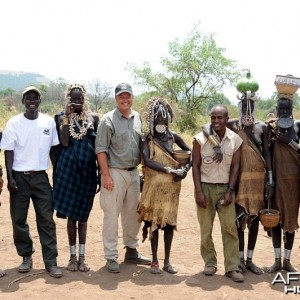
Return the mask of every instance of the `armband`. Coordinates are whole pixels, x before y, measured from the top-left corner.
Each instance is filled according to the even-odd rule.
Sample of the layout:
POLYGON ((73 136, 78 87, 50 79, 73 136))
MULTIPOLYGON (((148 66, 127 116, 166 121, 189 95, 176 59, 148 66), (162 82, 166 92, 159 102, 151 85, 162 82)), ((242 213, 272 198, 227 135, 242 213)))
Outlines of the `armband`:
POLYGON ((288 144, 293 150, 298 151, 300 148, 299 144, 297 143, 293 140, 288 144))
POLYGON ((66 116, 64 116, 62 120, 62 124, 63 126, 68 125, 69 125, 69 118, 66 116))

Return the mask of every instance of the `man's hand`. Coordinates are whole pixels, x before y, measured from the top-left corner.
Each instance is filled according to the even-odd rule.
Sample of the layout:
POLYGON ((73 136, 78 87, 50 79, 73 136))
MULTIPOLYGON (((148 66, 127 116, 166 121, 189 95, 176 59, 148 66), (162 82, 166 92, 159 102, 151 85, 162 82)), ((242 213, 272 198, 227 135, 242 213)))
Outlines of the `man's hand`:
POLYGON ((227 190, 224 196, 223 200, 224 200, 222 205, 225 206, 229 206, 227 205, 231 204, 232 200, 232 192, 229 190, 227 190))
POLYGON ((16 184, 16 181, 12 178, 13 179, 9 179, 8 182, 7 187, 9 191, 10 192, 14 192, 18 191, 18 188, 16 184))
POLYGON ((195 194, 195 198, 196 204, 203 208, 206 208, 208 203, 207 199, 203 193, 204 192, 197 192, 196 190, 195 194))
POLYGON ((214 147, 213 148, 213 149, 215 153, 213 157, 213 160, 216 162, 220 163, 223 159, 223 154, 220 146, 216 146, 214 147))
POLYGON ((110 174, 103 175, 102 173, 101 177, 102 175, 102 179, 103 187, 108 190, 111 191, 113 190, 114 184, 111 176, 110 175, 110 174))
POLYGON ((2 193, 3 183, 4 185, 4 181, 1 175, 0 177, 0 194, 2 193))

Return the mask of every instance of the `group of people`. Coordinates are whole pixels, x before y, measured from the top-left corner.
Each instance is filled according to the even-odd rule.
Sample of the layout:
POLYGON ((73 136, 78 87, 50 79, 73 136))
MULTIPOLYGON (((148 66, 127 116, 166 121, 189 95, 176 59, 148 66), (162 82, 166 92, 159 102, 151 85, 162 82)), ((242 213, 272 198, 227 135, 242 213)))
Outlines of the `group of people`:
POLYGON ((255 108, 258 97, 255 93, 243 93, 240 103, 240 119, 230 121, 227 108, 222 105, 215 105, 211 111, 211 124, 203 125, 203 131, 195 136, 193 143, 193 177, 195 188, 195 198, 197 205, 197 212, 201 234, 201 254, 205 263, 204 274, 210 276, 214 275, 217 270, 217 256, 212 237, 213 222, 217 211, 220 221, 224 253, 225 274, 235 282, 244 282, 243 273, 247 270, 259 275, 265 271, 271 273, 282 270, 290 272, 296 272, 290 261, 295 232, 298 228, 300 167, 300 148, 299 143, 300 133, 299 129, 300 121, 294 120, 292 112, 293 108, 292 95, 278 94, 277 105, 277 116, 265 122, 257 121, 255 117, 255 108), (252 260, 259 227, 259 211, 266 207, 278 210, 280 214, 280 222, 274 228, 264 228, 271 235, 275 254, 275 261, 273 265, 265 270, 255 265, 252 260), (249 230, 248 239, 247 256, 245 261, 245 246, 244 231, 247 226, 249 230), (284 258, 282 259, 282 234, 284 243, 284 258))
MULTIPOLYGON (((263 269, 255 265, 252 260, 259 227, 259 212, 267 204, 280 211, 281 222, 272 229, 266 228, 272 237, 276 262, 266 271, 273 272, 283 269, 291 272, 296 271, 290 262, 295 231, 298 227, 300 163, 299 156, 300 121, 293 120, 291 98, 284 95, 278 97, 277 118, 264 122, 255 120, 255 107, 257 98, 255 94, 244 93, 240 103, 240 119, 230 121, 226 105, 216 105, 210 111, 211 123, 204 126, 202 131, 194 136, 192 149, 177 133, 170 130, 174 112, 166 98, 153 96, 148 102, 146 110, 148 130, 143 132, 141 115, 132 108, 134 98, 132 87, 126 83, 121 83, 115 89, 116 108, 99 118, 97 114, 90 112, 86 88, 80 84, 70 84, 65 93, 65 109, 53 118, 40 112, 41 93, 34 85, 24 89, 22 96, 25 112, 11 118, 6 124, 1 141, 1 147, 4 151, 14 243, 18 254, 23 260, 18 269, 21 273, 29 272, 33 264, 32 256, 35 251, 27 220, 30 198, 34 208, 45 268, 52 277, 60 278, 63 274, 57 263, 57 248, 56 229, 53 213, 55 209, 57 217, 67 219, 67 231, 70 253, 67 270, 86 272, 90 269, 86 261, 87 224, 96 193, 100 192, 100 205, 103 211, 103 223, 102 236, 107 272, 120 273, 118 245, 118 221, 121 214, 122 235, 125 250, 124 262, 150 265, 150 273, 157 274, 163 271, 176 275, 177 269, 170 262, 171 247, 176 226, 181 182, 191 167, 195 190, 195 199, 201 236, 201 254, 205 264, 204 274, 210 276, 217 272, 217 257, 212 236, 213 223, 217 211, 220 220, 224 253, 225 275, 236 282, 244 282, 243 274, 247 269, 256 274, 263 274, 263 269), (143 256, 137 249, 139 242, 138 235, 143 221, 143 242, 149 236, 152 253, 152 259, 143 256), (164 231, 164 262, 162 270, 159 266, 158 253, 159 229, 164 231), (183 166, 175 157, 176 149, 192 154, 183 166), (53 188, 46 172, 49 167, 49 156, 53 166, 53 188), (244 229, 249 228, 247 254, 245 261, 244 229), (281 243, 282 231, 284 236, 284 259, 281 261, 281 243), (144 182, 141 192, 139 168, 141 163, 144 182), (283 156, 286 164, 280 164, 283 156)), ((0 278, 6 273, 0 270, 0 278)))
MULTIPOLYGON (((169 262, 171 244, 176 223, 181 179, 185 178, 190 165, 181 168, 173 158, 173 143, 187 150, 191 149, 177 134, 170 131, 169 126, 172 111, 166 99, 159 98, 149 101, 156 104, 150 113, 152 122, 149 126, 150 131, 146 138, 142 139, 142 120, 140 114, 132 109, 134 96, 131 86, 125 82, 115 87, 116 108, 106 114, 99 120, 98 115, 89 111, 87 92, 82 84, 69 84, 65 93, 65 109, 53 118, 40 112, 41 93, 37 87, 29 86, 23 91, 22 96, 25 112, 11 118, 6 124, 1 141, 1 148, 4 152, 7 175, 7 186, 10 193, 10 209, 13 231, 13 238, 18 255, 22 257, 22 262, 18 268, 19 273, 29 272, 33 265, 32 255, 35 251, 27 220, 28 211, 31 199, 34 208, 45 268, 52 277, 60 278, 63 274, 57 263, 57 246, 56 227, 53 215, 55 209, 57 217, 67 219, 67 231, 70 253, 67 271, 89 271, 85 256, 88 219, 92 208, 95 194, 100 191, 100 205, 103 210, 103 244, 107 271, 114 273, 121 272, 118 260, 118 220, 120 214, 123 233, 123 242, 126 249, 124 261, 130 263, 150 265, 153 272, 159 271, 157 258, 158 228, 165 229, 165 241, 167 248, 163 270, 173 274, 178 271, 169 262), (145 194, 149 185, 148 178, 148 167, 169 175, 169 182, 174 182, 176 187, 162 208, 166 210, 163 220, 156 219, 157 207, 153 201, 161 197, 162 192, 145 197, 151 198, 152 204, 140 203, 140 176, 138 167, 142 160, 144 164, 145 178, 145 194), (154 234, 152 249, 154 254, 152 261, 137 251, 139 241, 138 236, 142 221, 150 225, 153 219, 154 228, 150 232, 154 234), (154 210, 150 217, 138 213, 138 205, 154 210), (49 157, 53 166, 53 188, 51 185, 46 171, 49 167, 49 157), (149 146, 150 136, 153 142, 157 141, 157 153, 149 146), (162 154, 157 154, 160 148, 168 159, 156 162, 162 154), (177 199, 177 206, 170 202, 175 194, 177 199)), ((162 184, 163 194, 169 190, 162 184)), ((5 271, 0 271, 1 277, 5 275, 5 271)), ((155 178, 157 174, 151 174, 150 178, 155 178)))

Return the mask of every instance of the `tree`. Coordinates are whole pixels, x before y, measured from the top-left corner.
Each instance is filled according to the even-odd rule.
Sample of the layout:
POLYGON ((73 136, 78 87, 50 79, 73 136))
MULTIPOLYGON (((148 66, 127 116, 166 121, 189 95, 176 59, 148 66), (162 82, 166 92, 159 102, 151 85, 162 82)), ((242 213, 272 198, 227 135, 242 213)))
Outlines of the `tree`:
POLYGON ((102 107, 102 103, 106 100, 107 100, 111 93, 112 87, 111 87, 107 84, 102 82, 98 79, 94 79, 88 83, 89 95, 89 101, 91 105, 93 110, 97 111, 102 107))
POLYGON ((0 91, 0 97, 12 96, 16 91, 14 89, 10 88, 6 88, 6 89, 0 91))
POLYGON ((60 77, 55 80, 50 82, 49 86, 46 88, 46 92, 47 93, 43 94, 43 99, 44 101, 48 101, 59 105, 64 105, 64 94, 68 84, 67 80, 63 78, 60 77))
POLYGON ((186 39, 182 42, 177 39, 169 44, 169 55, 161 58, 160 62, 163 71, 155 73, 151 68, 149 62, 144 62, 144 66, 140 67, 130 63, 127 67, 132 74, 137 84, 144 86, 160 95, 169 97, 177 102, 183 102, 189 111, 197 110, 201 109, 204 101, 208 101, 221 91, 226 84, 232 84, 236 79, 238 75, 234 61, 226 58, 223 53, 224 49, 217 47, 216 43, 212 34, 206 35, 202 34, 196 25, 186 39))

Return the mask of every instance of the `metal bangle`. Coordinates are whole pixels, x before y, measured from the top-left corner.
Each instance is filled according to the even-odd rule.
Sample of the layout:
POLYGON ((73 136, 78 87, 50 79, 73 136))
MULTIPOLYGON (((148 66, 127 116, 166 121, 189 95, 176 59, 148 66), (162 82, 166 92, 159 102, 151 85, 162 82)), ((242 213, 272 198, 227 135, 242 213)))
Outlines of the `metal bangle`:
POLYGON ((235 192, 235 188, 233 186, 229 186, 228 189, 228 191, 235 192))
POLYGON ((170 167, 166 167, 164 168, 167 174, 170 174, 172 169, 170 167))
POLYGON ((274 183, 273 176, 273 172, 271 171, 267 171, 268 176, 268 180, 267 185, 274 186, 275 184, 274 183))
POLYGON ((288 145, 293 149, 296 151, 299 149, 300 149, 300 147, 298 143, 296 143, 293 139, 288 145))

